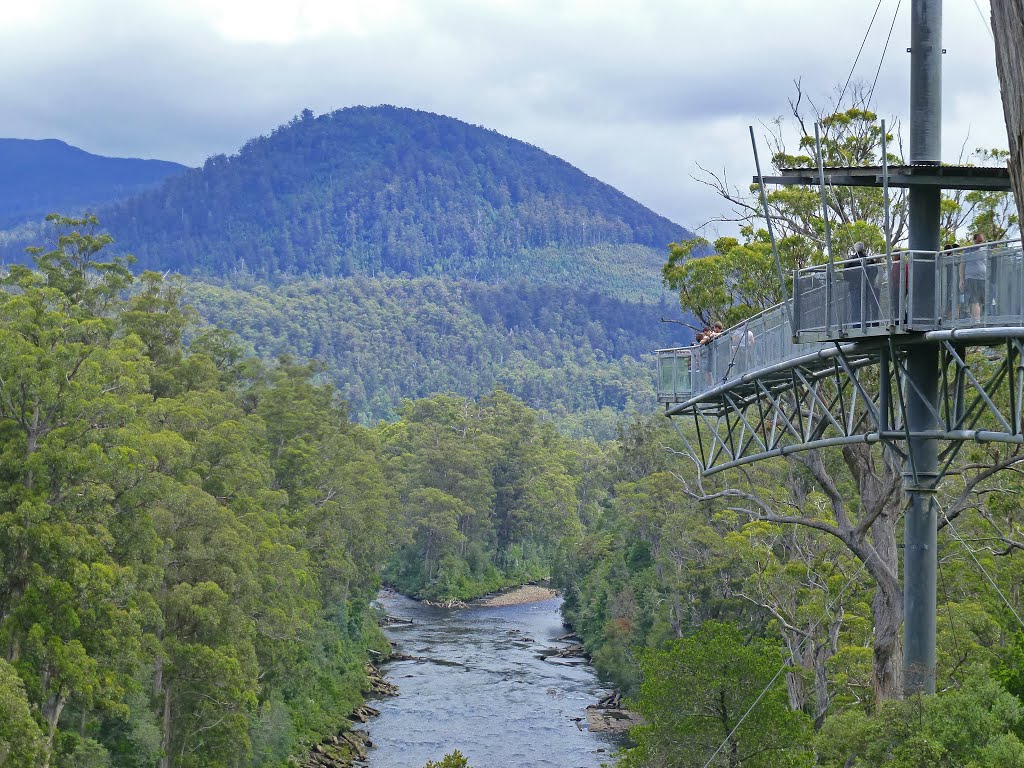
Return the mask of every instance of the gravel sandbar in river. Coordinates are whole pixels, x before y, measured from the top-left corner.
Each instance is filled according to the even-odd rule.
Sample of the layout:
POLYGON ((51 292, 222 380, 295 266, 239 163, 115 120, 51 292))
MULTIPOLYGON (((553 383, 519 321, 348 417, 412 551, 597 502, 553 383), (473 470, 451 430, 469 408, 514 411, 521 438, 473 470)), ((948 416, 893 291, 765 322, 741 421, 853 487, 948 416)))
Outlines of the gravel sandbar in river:
POLYGON ((483 598, 473 601, 470 605, 488 607, 511 606, 543 601, 556 597, 558 593, 555 589, 533 585, 525 585, 497 595, 483 598))

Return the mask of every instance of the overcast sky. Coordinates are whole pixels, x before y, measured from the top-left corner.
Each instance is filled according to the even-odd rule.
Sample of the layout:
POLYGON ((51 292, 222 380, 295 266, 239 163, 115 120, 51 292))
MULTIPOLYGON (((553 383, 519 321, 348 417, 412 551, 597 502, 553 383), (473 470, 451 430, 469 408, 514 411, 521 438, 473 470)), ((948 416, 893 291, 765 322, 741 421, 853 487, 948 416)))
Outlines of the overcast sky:
MULTIPOLYGON (((209 154, 235 152, 248 138, 271 130, 306 107, 320 113, 351 105, 388 103, 441 113, 494 129, 553 153, 691 229, 724 210, 713 194, 691 178, 698 164, 729 171, 731 179, 747 182, 753 170, 747 128, 786 112, 794 78, 803 78, 805 93, 825 103, 846 80, 876 6, 874 0, 245 0, 0 0, 0 137, 57 138, 99 154, 167 159, 198 166, 209 154)), ((986 0, 947 0, 944 23, 944 158, 955 162, 965 141, 968 147, 1006 145, 986 0)), ((898 4, 900 8, 876 90, 877 110, 888 119, 907 117, 910 0, 883 0, 853 78, 871 84, 898 4)))

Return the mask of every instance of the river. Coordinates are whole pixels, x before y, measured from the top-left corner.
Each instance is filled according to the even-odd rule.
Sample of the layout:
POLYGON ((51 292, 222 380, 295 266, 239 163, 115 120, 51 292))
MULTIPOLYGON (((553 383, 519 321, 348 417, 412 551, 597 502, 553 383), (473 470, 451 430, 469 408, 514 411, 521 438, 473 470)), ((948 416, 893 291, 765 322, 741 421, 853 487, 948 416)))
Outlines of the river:
POLYGON ((376 749, 370 751, 369 765, 373 768, 421 768, 429 760, 437 760, 458 748, 475 768, 596 768, 609 761, 616 748, 614 737, 587 731, 585 707, 607 692, 588 665, 580 659, 544 659, 543 649, 564 646, 554 640, 568 631, 560 624, 560 598, 517 606, 475 607, 457 610, 435 609, 393 593, 382 593, 380 601, 390 616, 413 620, 413 624, 391 624, 385 631, 401 652, 420 658, 415 661, 394 661, 383 666, 386 677, 401 688, 401 696, 369 702, 382 712, 368 727, 376 749))

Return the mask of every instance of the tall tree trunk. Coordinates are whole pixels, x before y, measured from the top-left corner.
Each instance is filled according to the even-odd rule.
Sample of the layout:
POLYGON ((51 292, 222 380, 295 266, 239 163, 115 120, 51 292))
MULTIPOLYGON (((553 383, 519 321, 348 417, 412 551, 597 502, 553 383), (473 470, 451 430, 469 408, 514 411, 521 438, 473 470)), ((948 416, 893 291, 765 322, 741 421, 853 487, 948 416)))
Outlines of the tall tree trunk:
POLYGON ((878 583, 872 602, 872 611, 874 623, 873 676, 874 693, 876 704, 891 699, 900 698, 902 691, 902 646, 903 594, 898 581, 878 583))
POLYGON ((902 643, 903 593, 899 578, 899 551, 897 547, 897 528, 903 504, 902 485, 902 468, 897 457, 883 448, 880 456, 865 444, 843 447, 844 460, 857 484, 863 510, 862 519, 870 522, 866 531, 860 531, 861 535, 870 533, 869 556, 864 565, 875 582, 876 588, 872 603, 872 614, 874 626, 873 685, 876 703, 900 697, 902 693, 902 643))
POLYGON ((1000 81, 1002 101, 1010 154, 1009 171, 1020 220, 1024 223, 1024 145, 1024 0, 991 0, 991 19, 994 38, 997 70, 1000 81))
POLYGON ((49 725, 47 738, 44 744, 44 758, 42 768, 49 768, 50 762, 52 757, 53 747, 57 726, 64 708, 67 702, 68 694, 62 690, 50 700, 44 708, 44 715, 49 725))
POLYGON ((172 688, 169 684, 164 691, 163 712, 163 732, 161 744, 161 750, 162 752, 159 764, 159 768, 170 768, 171 762, 170 754, 171 744, 172 710, 172 688))

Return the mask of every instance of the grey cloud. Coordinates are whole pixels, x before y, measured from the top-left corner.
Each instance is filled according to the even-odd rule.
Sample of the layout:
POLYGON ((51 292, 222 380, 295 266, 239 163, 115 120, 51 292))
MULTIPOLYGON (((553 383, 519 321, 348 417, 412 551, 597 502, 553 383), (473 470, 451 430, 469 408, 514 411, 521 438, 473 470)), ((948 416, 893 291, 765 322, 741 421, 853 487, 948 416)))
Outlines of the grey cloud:
MULTIPOLYGON (((0 81, 0 136, 59 137, 92 151, 200 163, 210 154, 234 151, 250 137, 271 130, 306 106, 319 113, 354 104, 390 103, 445 113, 528 141, 564 158, 683 224, 694 226, 712 215, 719 203, 687 176, 696 163, 727 168, 736 180, 750 175, 749 145, 744 127, 785 112, 793 78, 804 74, 807 92, 825 97, 847 74, 870 11, 858 4, 781 0, 771 6, 751 0, 688 2, 580 3, 534 0, 500 3, 465 0, 416 1, 392 29, 369 29, 368 35, 328 34, 292 44, 225 41, 198 13, 160 0, 66 0, 44 26, 0 29, 0 65, 11 75, 0 81)), ((999 109, 990 42, 971 4, 947 4, 947 135, 964 130, 972 116, 956 112, 964 98, 992 98, 999 109)), ((877 93, 882 115, 906 114, 906 19, 898 21, 877 93)), ((881 33, 876 27, 857 76, 872 78, 889 20, 881 33)), ((971 127, 981 144, 999 143, 999 131, 988 125, 971 127)))

